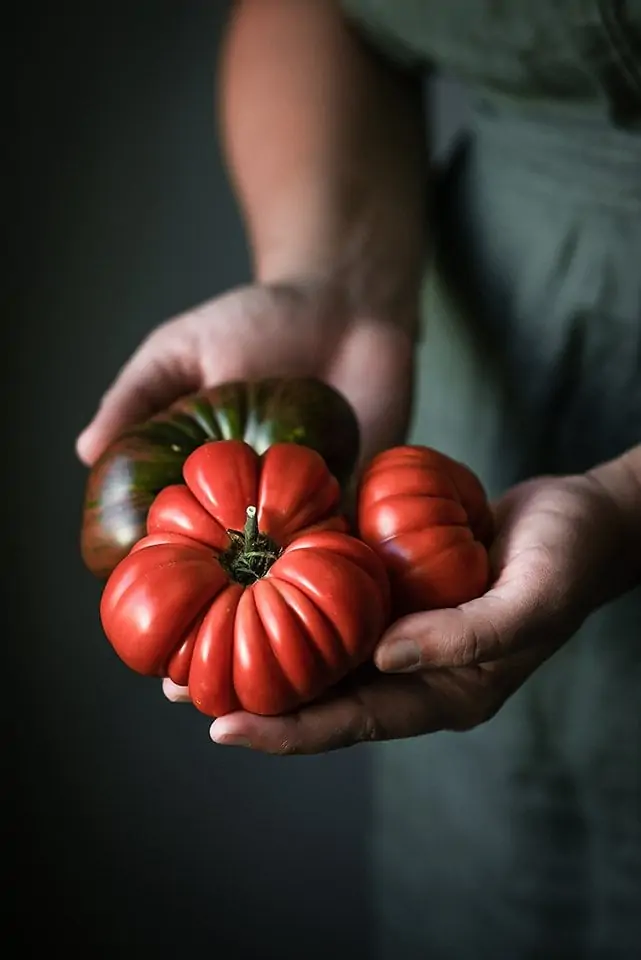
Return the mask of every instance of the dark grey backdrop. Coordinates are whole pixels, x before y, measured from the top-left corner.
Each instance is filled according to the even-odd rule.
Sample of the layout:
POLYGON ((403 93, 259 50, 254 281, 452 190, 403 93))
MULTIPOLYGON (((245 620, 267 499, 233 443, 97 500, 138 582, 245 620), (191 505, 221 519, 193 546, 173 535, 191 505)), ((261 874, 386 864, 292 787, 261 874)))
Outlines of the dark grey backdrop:
POLYGON ((195 948, 222 959, 366 956, 368 917, 367 841, 370 824, 367 753, 359 750, 322 758, 280 760, 212 746, 207 721, 190 708, 166 703, 157 683, 132 676, 115 658, 101 632, 98 619, 99 586, 82 567, 76 544, 85 471, 74 459, 73 441, 118 367, 155 323, 248 277, 241 226, 222 168, 213 121, 213 64, 227 6, 219 1, 138 0, 131 4, 29 4, 13 9, 10 22, 11 102, 7 118, 12 160, 9 203, 10 255, 5 283, 3 396, 13 409, 7 417, 9 496, 4 501, 6 643, 9 653, 5 675, 13 808, 5 822, 16 854, 10 877, 15 956, 31 956, 41 942, 65 952, 77 946, 89 957, 134 955, 176 958, 195 948))

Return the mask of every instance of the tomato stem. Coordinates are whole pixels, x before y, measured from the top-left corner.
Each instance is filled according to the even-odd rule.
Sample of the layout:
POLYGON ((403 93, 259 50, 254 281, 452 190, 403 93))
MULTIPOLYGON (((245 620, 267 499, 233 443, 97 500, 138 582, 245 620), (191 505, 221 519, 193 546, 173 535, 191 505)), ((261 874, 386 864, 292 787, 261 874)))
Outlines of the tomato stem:
POLYGON ((246 511, 246 520, 244 528, 244 548, 245 554, 250 554, 253 550, 258 534, 257 510, 254 505, 249 505, 246 511))
POLYGON ((232 580, 244 586, 248 586, 265 576, 272 565, 282 553, 281 548, 268 536, 258 531, 257 510, 253 504, 247 507, 245 524, 242 531, 228 530, 231 545, 217 558, 232 580))

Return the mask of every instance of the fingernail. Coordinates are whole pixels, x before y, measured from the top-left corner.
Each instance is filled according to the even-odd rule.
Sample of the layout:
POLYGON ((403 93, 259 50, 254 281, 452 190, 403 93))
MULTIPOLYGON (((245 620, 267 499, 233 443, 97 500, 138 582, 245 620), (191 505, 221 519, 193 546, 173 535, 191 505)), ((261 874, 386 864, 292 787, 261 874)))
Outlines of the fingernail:
POLYGON ((378 667, 381 671, 392 672, 400 672, 413 670, 420 666, 420 652, 416 643, 408 640, 401 640, 382 648, 377 654, 375 659, 378 667))
POLYGON ((230 734, 217 734, 212 732, 211 737, 214 742, 220 745, 242 747, 247 748, 251 748, 252 744, 248 738, 230 734))

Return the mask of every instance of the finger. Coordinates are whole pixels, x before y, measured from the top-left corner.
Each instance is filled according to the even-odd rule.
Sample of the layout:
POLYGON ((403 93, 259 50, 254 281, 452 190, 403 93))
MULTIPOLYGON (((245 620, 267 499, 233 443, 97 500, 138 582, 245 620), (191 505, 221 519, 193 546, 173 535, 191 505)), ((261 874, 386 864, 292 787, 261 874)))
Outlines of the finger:
POLYGON ((197 350, 190 350, 187 332, 178 333, 175 320, 153 332, 124 366, 104 396, 94 417, 77 439, 76 448, 79 458, 88 465, 93 464, 106 447, 127 427, 145 420, 150 416, 168 406, 179 397, 197 388, 199 384, 199 359, 197 350))
POLYGON ((429 668, 460 667, 488 662, 505 657, 536 643, 548 642, 564 628, 572 633, 579 625, 562 625, 559 614, 558 580, 554 578, 554 570, 543 557, 505 570, 496 584, 487 594, 459 607, 416 614, 397 621, 382 639, 374 655, 376 666, 384 672, 409 672, 429 668))
POLYGON ((168 678, 164 678, 162 684, 163 692, 166 698, 172 702, 179 703, 184 703, 191 702, 188 689, 187 687, 177 685, 168 678))
POLYGON ((362 743, 413 737, 443 730, 460 731, 468 730, 492 718, 524 681, 553 651, 551 645, 523 651, 504 660, 465 668, 436 670, 409 676, 375 676, 373 680, 355 686, 350 692, 329 697, 288 716, 260 717, 245 713, 235 713, 216 720, 210 729, 211 739, 220 744, 245 747, 275 755, 307 755, 328 752, 362 743))
POLYGON ((322 753, 351 746, 359 743, 413 736, 440 727, 442 719, 438 703, 432 700, 418 677, 384 677, 378 676, 372 682, 361 685, 346 693, 333 696, 285 716, 265 717, 239 712, 215 720, 210 731, 211 738, 218 744, 249 747, 262 752, 281 755, 322 753))

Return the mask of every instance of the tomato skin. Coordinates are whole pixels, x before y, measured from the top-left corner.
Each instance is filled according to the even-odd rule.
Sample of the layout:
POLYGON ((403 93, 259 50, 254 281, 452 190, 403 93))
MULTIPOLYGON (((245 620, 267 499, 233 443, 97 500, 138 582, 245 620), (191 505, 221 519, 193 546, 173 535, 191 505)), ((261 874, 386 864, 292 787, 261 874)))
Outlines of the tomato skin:
POLYGON ((183 466, 190 453, 202 444, 215 440, 239 439, 246 442, 261 455, 271 444, 284 442, 305 445, 319 452, 343 488, 348 488, 359 454, 359 429, 356 417, 347 400, 330 386, 313 378, 284 378, 231 382, 179 400, 166 410, 127 430, 110 445, 90 471, 86 487, 82 518, 81 551, 84 563, 94 575, 104 579, 144 533, 148 510, 156 495, 167 486, 181 483, 183 466))
POLYGON ((390 579, 394 614, 400 616, 424 610, 457 606, 483 594, 488 587, 490 575, 488 552, 493 532, 492 514, 482 483, 468 467, 431 448, 407 445, 386 450, 374 458, 363 473, 358 491, 357 524, 359 535, 382 559, 390 579))
POLYGON ((213 718, 240 709, 267 716, 289 711, 318 697, 368 658, 388 622, 390 609, 389 584, 382 562, 368 546, 346 533, 347 523, 339 513, 341 489, 319 454, 304 447, 280 443, 269 448, 262 457, 240 441, 221 441, 202 446, 189 456, 184 467, 185 484, 166 487, 148 511, 147 532, 111 574, 103 592, 100 611, 104 631, 123 662, 142 675, 165 676, 189 688, 191 699, 199 710, 213 718), (227 531, 242 531, 248 507, 255 505, 259 532, 277 543, 282 550, 264 575, 247 586, 234 581, 224 560, 232 539, 227 531))

